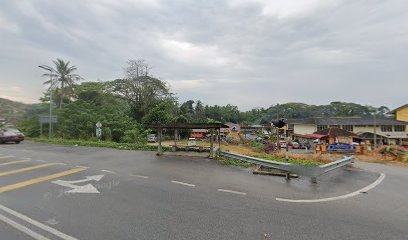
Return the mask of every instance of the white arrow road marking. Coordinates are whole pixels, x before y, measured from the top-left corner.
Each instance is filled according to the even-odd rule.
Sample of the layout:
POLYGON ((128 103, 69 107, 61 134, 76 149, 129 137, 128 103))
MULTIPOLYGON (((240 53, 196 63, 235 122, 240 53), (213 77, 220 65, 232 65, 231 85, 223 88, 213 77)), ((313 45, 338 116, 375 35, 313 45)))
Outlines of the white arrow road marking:
POLYGON ((62 186, 72 188, 72 189, 65 192, 69 193, 100 193, 92 184, 88 184, 81 186, 75 185, 73 184, 80 183, 81 183, 89 181, 100 181, 104 175, 95 175, 93 176, 86 176, 85 179, 70 181, 58 180, 51 182, 53 183, 62 186))

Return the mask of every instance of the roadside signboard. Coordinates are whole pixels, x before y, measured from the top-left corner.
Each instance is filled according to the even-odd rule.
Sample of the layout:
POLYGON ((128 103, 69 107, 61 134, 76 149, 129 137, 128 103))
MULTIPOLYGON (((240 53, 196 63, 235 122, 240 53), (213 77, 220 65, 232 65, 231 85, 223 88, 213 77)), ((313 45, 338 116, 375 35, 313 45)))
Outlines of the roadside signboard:
POLYGON ((98 138, 100 139, 102 135, 102 128, 101 130, 102 125, 100 121, 99 120, 96 124, 96 134, 97 138, 98 138))
MULTIPOLYGON (((39 116, 39 122, 42 124, 46 124, 50 123, 50 117, 48 116, 39 116)), ((52 124, 57 123, 57 116, 51 116, 51 122, 52 124)))

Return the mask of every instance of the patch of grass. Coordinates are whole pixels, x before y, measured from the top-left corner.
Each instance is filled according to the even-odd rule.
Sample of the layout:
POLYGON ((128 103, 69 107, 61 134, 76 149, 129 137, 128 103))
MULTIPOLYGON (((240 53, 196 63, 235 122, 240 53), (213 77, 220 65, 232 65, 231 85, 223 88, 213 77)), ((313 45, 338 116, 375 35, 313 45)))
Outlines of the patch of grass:
MULTIPOLYGON (((290 158, 289 157, 288 162, 292 164, 306 165, 313 166, 322 165, 325 163, 318 161, 314 160, 298 159, 290 158)), ((253 157, 259 158, 267 160, 275 161, 280 162, 286 162, 286 159, 283 157, 278 156, 256 155, 250 155, 253 157)))
MULTIPOLYGON (((105 141, 92 141, 78 140, 56 139, 34 138, 30 139, 37 142, 65 145, 80 146, 99 147, 110 148, 126 150, 140 150, 153 151, 157 150, 157 146, 150 146, 145 144, 127 143, 120 143, 105 141)), ((165 151, 170 149, 166 147, 163 147, 164 152, 165 151)))
POLYGON ((218 158, 219 162, 223 165, 227 165, 240 166, 247 168, 254 166, 255 164, 243 161, 230 158, 224 157, 219 156, 218 158))

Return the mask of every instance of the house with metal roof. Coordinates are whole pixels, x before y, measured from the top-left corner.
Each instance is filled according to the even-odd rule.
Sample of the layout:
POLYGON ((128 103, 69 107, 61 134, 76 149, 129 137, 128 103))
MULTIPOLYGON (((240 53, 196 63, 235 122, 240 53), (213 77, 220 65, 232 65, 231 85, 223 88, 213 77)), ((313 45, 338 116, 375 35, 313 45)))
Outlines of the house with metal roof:
MULTIPOLYGON (((388 113, 394 115, 396 120, 408 122, 408 104, 406 104, 393 110, 388 113)), ((408 134, 408 125, 405 129, 408 134)))
MULTIPOLYGON (((408 138, 408 135, 406 131, 406 126, 408 122, 387 118, 375 118, 353 117, 318 117, 320 118, 297 119, 288 119, 288 130, 296 134, 300 134, 304 135, 311 134, 330 128, 335 128, 342 129, 355 134, 359 135, 371 133, 371 135, 376 134, 377 141, 390 144, 402 144, 403 140, 408 138)), ((370 138, 365 140, 371 140, 370 138)))

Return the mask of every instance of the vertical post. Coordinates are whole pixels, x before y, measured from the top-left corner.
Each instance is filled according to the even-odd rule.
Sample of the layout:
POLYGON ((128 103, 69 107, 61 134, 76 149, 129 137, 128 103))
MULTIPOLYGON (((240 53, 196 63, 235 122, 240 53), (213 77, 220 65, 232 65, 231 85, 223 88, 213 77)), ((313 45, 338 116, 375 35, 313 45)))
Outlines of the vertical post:
POLYGON ((160 155, 158 156, 162 155, 163 151, 162 150, 162 142, 161 144, 162 136, 162 129, 160 128, 158 128, 158 151, 157 155, 160 155))
POLYGON ((212 160, 214 153, 213 149, 214 145, 213 132, 213 128, 211 128, 210 131, 211 131, 210 144, 210 157, 212 160))
POLYGON ((42 137, 43 133, 43 124, 44 123, 40 122, 40 139, 42 137))
MULTIPOLYGON (((289 137, 288 133, 288 129, 286 127, 285 131, 285 135, 286 139, 285 138, 286 144, 286 152, 285 157, 287 164, 288 162, 288 148, 289 150, 288 143, 288 138, 289 140, 288 135, 289 137)), ((287 172, 286 175, 286 179, 288 179, 289 181, 290 177, 290 172, 287 172)))
POLYGON ((51 139, 52 137, 52 90, 53 84, 52 79, 53 81, 52 75, 52 71, 50 68, 50 82, 51 80, 50 87, 50 98, 49 115, 49 131, 48 138, 51 139))
POLYGON ((219 151, 221 151, 221 136, 220 127, 218 130, 218 143, 219 151))
POLYGON ((177 139, 178 131, 176 128, 174 131, 174 145, 177 146, 177 139))
POLYGON ((376 130, 377 126, 375 125, 377 125, 376 120, 376 111, 374 114, 374 130, 373 128, 374 132, 373 130, 374 134, 374 151, 377 147, 377 143, 376 130))

